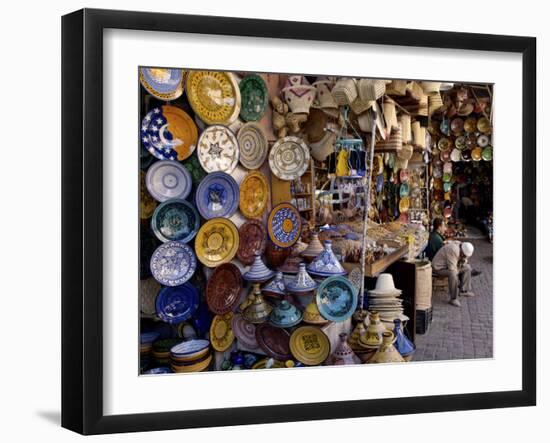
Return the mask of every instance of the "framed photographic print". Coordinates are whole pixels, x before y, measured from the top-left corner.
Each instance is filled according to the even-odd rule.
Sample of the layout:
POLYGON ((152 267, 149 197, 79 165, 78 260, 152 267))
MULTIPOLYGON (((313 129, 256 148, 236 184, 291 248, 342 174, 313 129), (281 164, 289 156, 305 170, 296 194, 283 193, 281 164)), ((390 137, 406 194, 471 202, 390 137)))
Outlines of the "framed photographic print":
POLYGON ((62 426, 84 434, 92 434, 535 405, 536 398, 535 312, 536 202, 535 153, 535 38, 216 17, 84 9, 62 17, 63 193, 62 426))

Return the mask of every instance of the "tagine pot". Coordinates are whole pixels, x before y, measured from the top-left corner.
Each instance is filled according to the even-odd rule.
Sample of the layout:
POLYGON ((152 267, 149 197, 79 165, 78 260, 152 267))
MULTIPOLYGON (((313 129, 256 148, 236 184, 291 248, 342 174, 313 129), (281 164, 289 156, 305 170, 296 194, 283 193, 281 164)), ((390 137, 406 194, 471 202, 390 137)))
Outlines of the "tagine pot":
POLYGON ((380 347, 369 361, 369 363, 392 363, 405 362, 404 358, 400 354, 395 347, 393 343, 395 338, 392 332, 387 331, 383 335, 383 339, 382 343, 380 347))
POLYGON ((321 325, 327 324, 329 321, 322 316, 318 308, 315 298, 307 305, 303 314, 303 322, 308 324, 321 325))
POLYGON ((243 274, 243 279, 252 282, 258 282, 262 283, 274 277, 275 272, 268 268, 264 263, 261 258, 261 254, 256 254, 253 263, 248 271, 243 274))
POLYGON ((270 315, 273 308, 270 304, 266 302, 262 295, 259 284, 254 284, 253 289, 253 299, 250 304, 250 305, 245 308, 242 314, 243 318, 251 323, 257 324, 266 322, 270 315))
POLYGON ((406 361, 411 361, 414 354, 416 350, 416 346, 408 339, 403 330, 402 323, 400 319, 395 319, 393 333, 395 337, 394 346, 404 359, 406 361))
POLYGON ((324 249, 317 256, 307 267, 308 272, 316 276, 325 277, 346 275, 347 271, 343 267, 332 250, 332 241, 326 239, 324 249))
POLYGON ((339 336, 339 343, 336 349, 332 355, 331 360, 333 365, 341 365, 360 364, 361 362, 360 357, 356 356, 352 349, 348 343, 348 335, 345 333, 341 333, 339 336))
POLYGON ((365 334, 361 335, 359 339, 359 346, 368 349, 376 349, 380 347, 383 341, 383 334, 388 331, 381 321, 378 313, 370 313, 369 316, 366 318, 364 323, 366 323, 368 317, 368 324, 365 330, 365 334))
POLYGON ((271 325, 282 328, 288 328, 292 327, 296 325, 302 321, 302 312, 294 305, 285 300, 280 301, 272 311, 270 315, 269 321, 271 325))
POLYGON ((306 267, 304 263, 299 264, 299 270, 295 278, 286 285, 288 291, 293 293, 300 294, 305 294, 310 292, 314 290, 318 287, 318 283, 313 280, 306 270, 306 267))
POLYGON ((307 246, 301 253, 300 255, 309 263, 315 259, 324 249, 322 244, 319 239, 318 233, 314 232, 310 242, 307 246))
POLYGON ((265 285, 263 287, 261 290, 264 295, 271 297, 276 297, 280 298, 286 295, 286 288, 284 280, 283 273, 279 271, 272 280, 265 285))

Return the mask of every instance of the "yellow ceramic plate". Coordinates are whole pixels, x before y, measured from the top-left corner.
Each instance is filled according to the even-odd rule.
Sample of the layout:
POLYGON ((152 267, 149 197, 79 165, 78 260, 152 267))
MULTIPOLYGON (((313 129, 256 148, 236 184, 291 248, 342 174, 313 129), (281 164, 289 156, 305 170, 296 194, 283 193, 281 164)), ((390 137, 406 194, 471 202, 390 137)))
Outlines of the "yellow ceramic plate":
POLYGON ((223 352, 229 348, 233 342, 235 337, 233 333, 232 326, 233 312, 222 315, 217 315, 213 318, 210 329, 210 340, 213 348, 217 351, 223 352))
POLYGON ((239 238, 238 231, 234 223, 227 219, 221 218, 214 218, 205 223, 198 231, 195 241, 195 249, 198 259, 205 265, 209 267, 215 267, 223 263, 229 262, 236 254, 239 244, 239 238))
POLYGON ((171 369, 175 372, 177 373, 181 373, 198 372, 205 370, 210 364, 212 360, 212 355, 209 356, 204 360, 192 365, 182 366, 171 365, 171 369))
POLYGON ((305 365, 318 365, 324 362, 330 354, 330 343, 328 337, 318 328, 311 326, 302 326, 294 331, 290 339, 290 349, 293 356, 305 365))
POLYGON ((194 121, 186 112, 179 108, 174 106, 166 105, 162 107, 164 117, 166 118, 168 127, 173 136, 173 139, 178 142, 174 144, 173 148, 177 153, 177 159, 181 161, 186 159, 192 155, 196 147, 198 139, 198 131, 194 121))
POLYGON ((473 149, 471 153, 472 159, 472 160, 476 161, 480 161, 482 157, 482 149, 479 147, 477 147, 473 149))
POLYGON ((240 210, 244 216, 249 218, 258 217, 264 213, 268 201, 269 189, 267 181, 264 175, 258 171, 249 172, 240 185, 240 195, 239 206, 240 210))
POLYGON ((149 193, 146 186, 145 179, 146 173, 142 170, 140 170, 140 219, 149 219, 152 215, 157 205, 156 201, 153 198, 149 193))
POLYGON ((228 125, 236 120, 239 114, 241 101, 240 90, 233 73, 214 71, 190 71, 187 77, 186 89, 190 105, 201 120, 210 125, 215 124, 223 124, 228 125))
POLYGON ((400 199, 399 204, 399 209, 400 213, 407 213, 409 209, 410 203, 410 201, 408 197, 403 197, 405 198, 400 199))

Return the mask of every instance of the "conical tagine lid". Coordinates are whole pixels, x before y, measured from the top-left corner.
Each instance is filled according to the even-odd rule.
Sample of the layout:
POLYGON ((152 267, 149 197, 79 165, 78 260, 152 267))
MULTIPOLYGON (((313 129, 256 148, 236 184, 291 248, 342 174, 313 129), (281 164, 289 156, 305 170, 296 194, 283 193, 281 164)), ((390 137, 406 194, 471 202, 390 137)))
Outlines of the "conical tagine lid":
POLYGON ((271 313, 269 321, 272 325, 277 327, 286 328, 294 326, 301 322, 302 318, 302 314, 300 310, 295 306, 286 300, 283 300, 275 307, 271 313))
POLYGON ((250 322, 255 324, 264 323, 268 318, 273 308, 264 299, 261 293, 260 289, 259 284, 254 284, 254 299, 250 305, 245 309, 242 315, 244 319, 250 322))
POLYGON ((248 271, 244 273, 243 278, 248 281, 255 282, 263 282, 268 280, 272 278, 275 274, 275 272, 271 270, 266 266, 262 260, 260 255, 256 253, 253 263, 248 271))
POLYGON ((332 242, 328 239, 325 243, 325 249, 307 266, 307 270, 313 275, 322 276, 334 276, 347 274, 347 271, 344 269, 332 250, 332 242))
POLYGON ((394 336, 392 332, 385 332, 383 335, 383 339, 382 344, 380 347, 369 361, 369 363, 388 363, 405 362, 404 358, 401 355, 397 350, 393 344, 394 336))
POLYGON ((332 355, 332 361, 333 365, 342 365, 357 364, 361 363, 360 359, 354 353, 347 341, 348 335, 345 333, 341 333, 339 336, 340 341, 338 346, 332 355))
POLYGON ((266 284, 262 289, 262 293, 266 295, 286 295, 286 288, 284 280, 283 273, 279 271, 276 274, 275 278, 266 284))
POLYGON ((303 257, 312 259, 316 257, 324 250, 323 246, 318 237, 318 233, 313 233, 312 238, 310 242, 305 249, 300 253, 303 257))
POLYGON ((291 292, 298 293, 308 292, 313 290, 317 288, 318 285, 311 277, 306 270, 305 264, 301 263, 299 266, 299 270, 297 275, 292 281, 287 284, 287 290, 291 292))

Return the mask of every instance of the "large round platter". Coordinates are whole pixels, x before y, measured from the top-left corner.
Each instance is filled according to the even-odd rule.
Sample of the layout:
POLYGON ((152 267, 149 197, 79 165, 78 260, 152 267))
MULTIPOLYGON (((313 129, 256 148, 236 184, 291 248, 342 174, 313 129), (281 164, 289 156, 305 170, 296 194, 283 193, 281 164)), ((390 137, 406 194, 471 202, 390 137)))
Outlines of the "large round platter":
POLYGON ((146 175, 144 171, 140 170, 140 219, 149 219, 153 214, 157 205, 157 203, 152 197, 149 193, 146 186, 145 175, 146 175))
POLYGON ((275 245, 284 248, 290 247, 296 243, 301 233, 301 219, 298 210, 292 205, 288 203, 281 203, 273 208, 268 218, 268 230, 269 236, 275 245))
POLYGON ((257 169, 261 167, 267 156, 269 148, 267 138, 261 125, 253 122, 249 122, 242 126, 238 133, 238 138, 237 136, 240 151, 239 156, 240 163, 247 169, 257 169))
POLYGON ((214 172, 207 175, 200 183, 197 188, 195 201, 199 212, 206 219, 210 219, 218 217, 229 217, 234 214, 237 209, 239 202, 239 187, 235 179, 225 172, 214 172))
POLYGON ((153 315, 156 313, 155 300, 161 288, 160 284, 153 278, 151 277, 144 280, 140 280, 139 285, 140 307, 140 311, 144 314, 149 315, 153 315))
POLYGON ((152 217, 151 226, 153 231, 159 240, 163 242, 174 241, 185 243, 189 242, 196 234, 200 226, 200 217, 193 205, 184 200, 178 199, 170 199, 160 204, 156 209, 152 217))
POLYGON ((187 77, 186 87, 187 89, 187 95, 190 105, 201 120, 210 125, 217 124, 229 124, 236 120, 240 111, 241 98, 240 91, 235 78, 233 74, 227 72, 213 71, 190 71, 187 77))
POLYGON ((233 312, 229 312, 223 315, 216 315, 213 319, 211 324, 209 337, 213 348, 217 351, 222 352, 226 351, 232 344, 235 338, 232 328, 233 312))
POLYGON ((183 322, 190 318, 198 308, 199 300, 198 290, 188 282, 182 285, 174 287, 164 287, 159 293, 156 299, 156 308, 157 316, 163 321, 172 324, 178 324, 183 322))
POLYGON ((260 348, 270 357, 284 361, 292 358, 289 345, 290 337, 289 333, 285 329, 276 327, 265 323, 257 326, 255 332, 257 341, 260 348))
POLYGON ((231 263, 226 263, 217 267, 208 281, 206 287, 206 301, 210 310, 216 314, 221 315, 225 314, 234 310, 239 303, 242 287, 242 282, 241 273, 238 267, 231 263))
POLYGON ((319 328, 312 326, 302 326, 293 332, 290 339, 290 349, 293 356, 299 361, 306 365, 312 366, 321 364, 327 359, 330 354, 330 342, 328 338, 319 328))
POLYGON ((254 349, 258 348, 258 344, 255 333, 257 326, 247 321, 239 314, 234 316, 232 322, 232 326, 233 332, 237 339, 245 346, 250 349, 254 349))
POLYGON ((239 235, 236 227, 230 220, 222 218, 216 218, 208 221, 200 228, 195 241, 195 247, 197 256, 202 263, 209 267, 214 267, 230 261, 235 255, 239 245, 239 235))
POLYGON ((239 228, 239 247, 237 251, 237 258, 245 265, 250 265, 254 262, 254 258, 256 254, 262 255, 266 248, 266 241, 267 233, 263 223, 259 220, 254 219, 246 222, 239 228))
POLYGON ((234 170, 238 162, 239 156, 239 148, 237 139, 234 134, 228 127, 220 125, 213 125, 205 129, 201 135, 198 142, 198 158, 201 165, 206 172, 222 171, 229 174, 234 170))
POLYGON ((239 207, 243 215, 248 218, 260 217, 264 212, 268 203, 269 191, 267 180, 261 172, 257 171, 252 171, 241 181, 239 196, 239 207))
POLYGON ((322 316, 327 319, 336 322, 344 321, 352 316, 357 306, 357 290, 348 279, 340 276, 334 276, 326 279, 321 283, 317 290, 316 299, 317 305, 322 316))
POLYGON ((156 280, 163 285, 168 286, 176 286, 181 285, 188 281, 194 273, 197 265, 195 255, 193 251, 187 244, 171 241, 161 245, 156 249, 152 255, 150 262, 151 273, 156 280))
POLYGON ((261 119, 265 112, 268 104, 268 92, 267 87, 263 79, 258 74, 252 74, 245 77, 240 81, 239 86, 241 97, 241 102, 240 117, 245 121, 256 121, 261 119))
POLYGON ((195 149, 198 137, 198 133, 197 128, 192 118, 180 108, 174 106, 167 105, 160 107, 156 107, 149 111, 143 119, 140 131, 141 142, 145 149, 155 157, 161 160, 183 160, 190 156, 195 149))
POLYGON ((309 167, 310 157, 309 148, 302 139, 294 136, 289 136, 277 140, 271 149, 269 156, 269 165, 271 170, 279 179, 289 181, 294 180, 302 176, 309 167))
POLYGON ((190 193, 192 186, 192 180, 190 174, 186 168, 178 162, 165 160, 154 163, 148 170, 146 176, 146 185, 149 192, 156 200, 161 202, 174 198, 185 199, 190 193))
POLYGON ((159 99, 166 101, 174 100, 181 96, 184 91, 186 76, 186 71, 179 69, 142 67, 144 68, 140 68, 140 81, 143 86, 150 94, 159 99))

